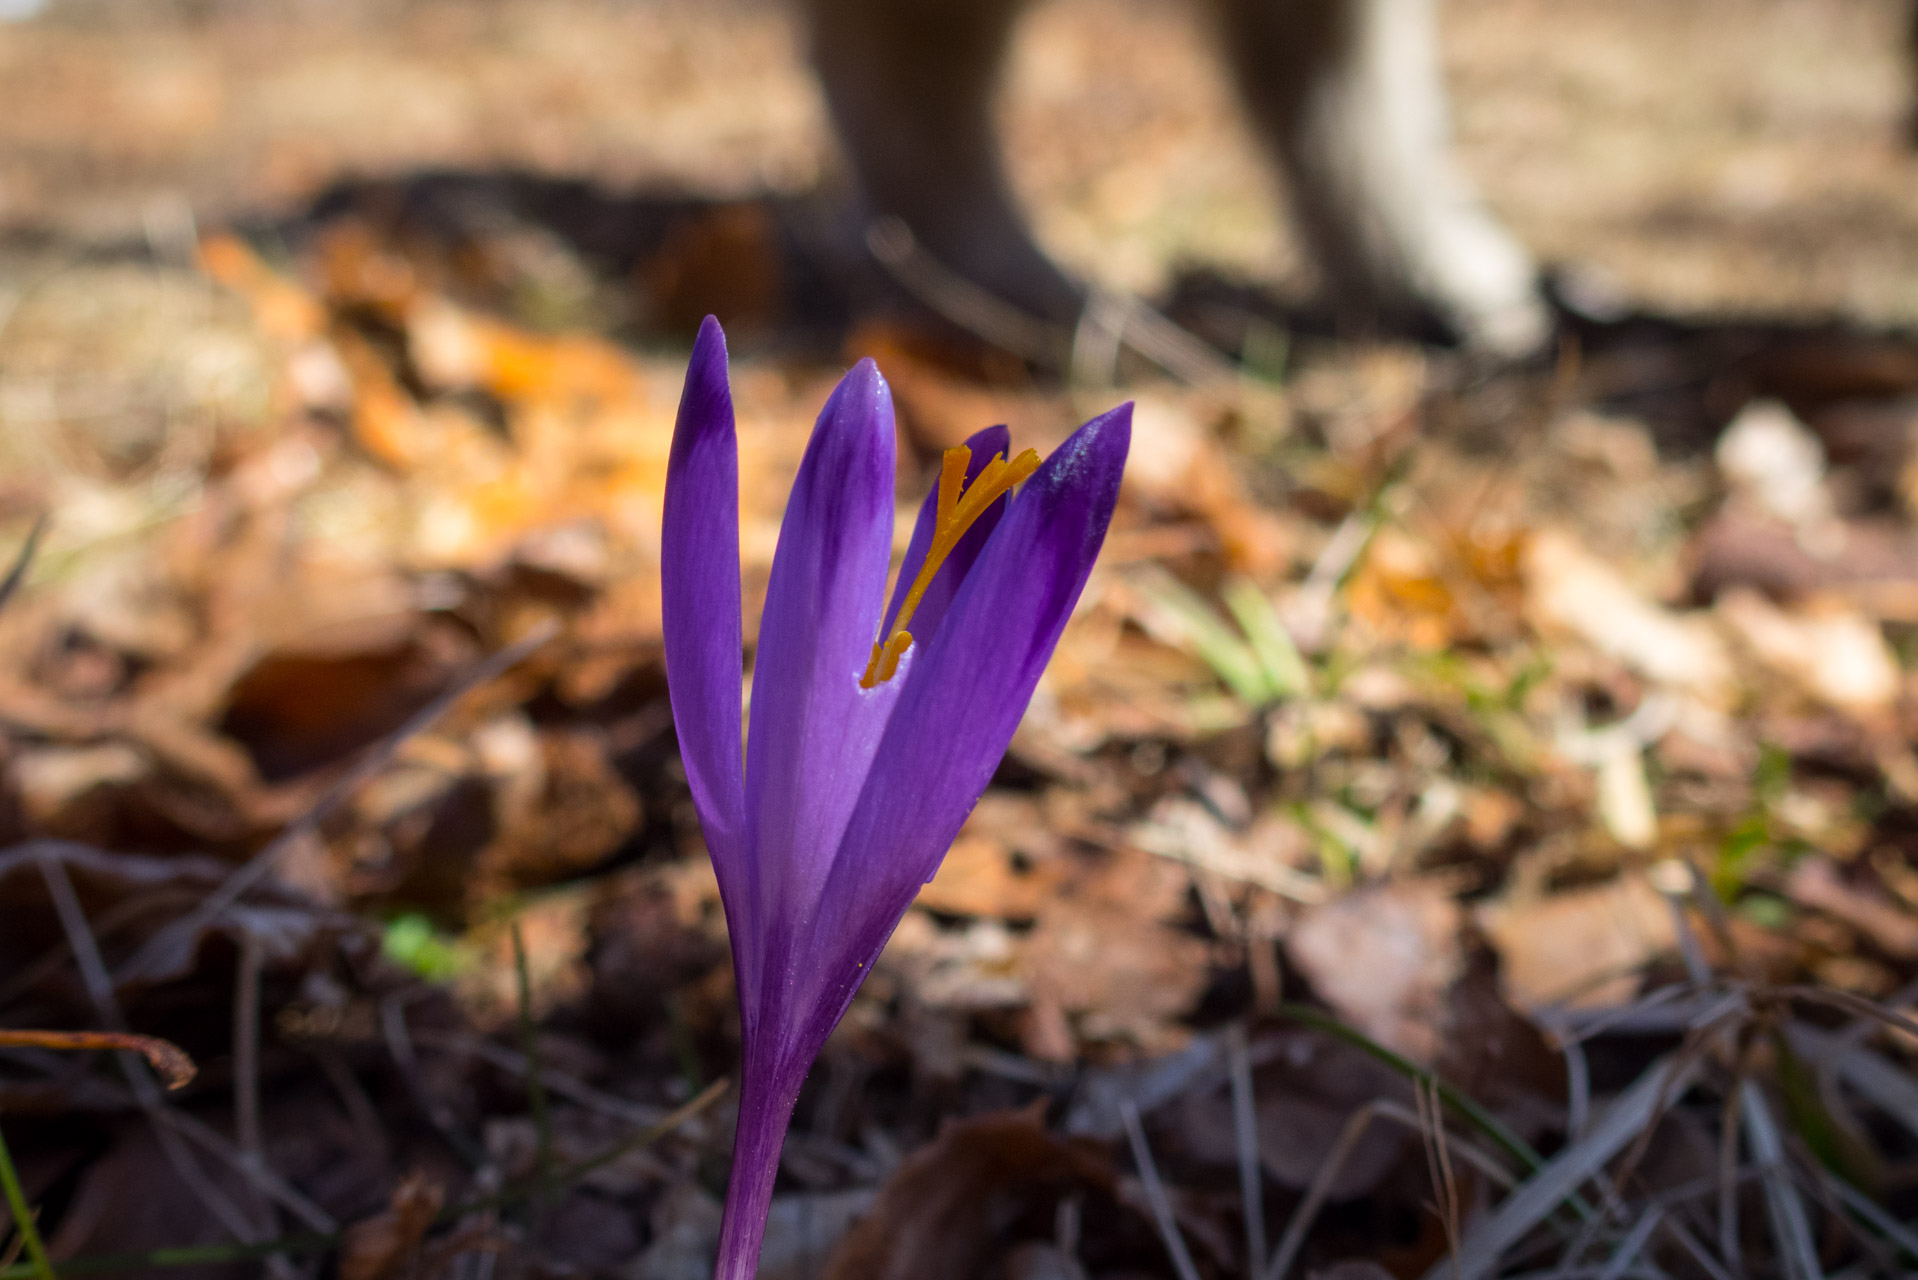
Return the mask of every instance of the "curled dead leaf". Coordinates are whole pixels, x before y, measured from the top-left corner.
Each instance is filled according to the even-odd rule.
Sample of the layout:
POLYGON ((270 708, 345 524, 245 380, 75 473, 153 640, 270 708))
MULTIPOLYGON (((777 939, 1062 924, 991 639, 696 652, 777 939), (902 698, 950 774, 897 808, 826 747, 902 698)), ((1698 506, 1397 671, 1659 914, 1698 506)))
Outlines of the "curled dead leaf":
POLYGON ((387 1209, 348 1228, 342 1243, 339 1270, 340 1280, 385 1280, 407 1274, 418 1257, 426 1234, 444 1203, 444 1190, 420 1171, 414 1171, 394 1189, 387 1209))

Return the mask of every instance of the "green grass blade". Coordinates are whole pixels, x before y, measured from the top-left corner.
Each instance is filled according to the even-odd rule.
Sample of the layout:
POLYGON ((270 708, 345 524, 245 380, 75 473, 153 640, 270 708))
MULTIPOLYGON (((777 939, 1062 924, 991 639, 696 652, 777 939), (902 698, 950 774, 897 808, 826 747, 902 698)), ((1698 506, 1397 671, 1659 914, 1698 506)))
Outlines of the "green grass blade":
POLYGON ((55 1272, 46 1251, 4 1138, 0 1134, 0 1189, 4 1192, 16 1230, 28 1256, 28 1262, 7 1270, 17 1270, 23 1276, 40 1280, 54 1280, 55 1272))
POLYGON ((1278 696, 1253 648, 1226 623, 1201 596, 1169 574, 1154 572, 1135 575, 1132 583, 1151 607, 1141 620, 1157 640, 1191 650, 1243 702, 1254 708, 1266 706, 1278 696))
POLYGON ((1225 604, 1245 636, 1265 675, 1267 684, 1278 698, 1298 697, 1310 691, 1310 673, 1293 639, 1280 620, 1269 598, 1253 581, 1236 575, 1225 583, 1222 594, 1225 604))
POLYGON ((1530 1173, 1542 1168, 1545 1158, 1483 1107, 1433 1073, 1320 1010, 1304 1005, 1286 1002, 1277 1009, 1280 1015, 1323 1032, 1369 1055, 1414 1083, 1432 1090, 1451 1108, 1530 1173))
POLYGON ((519 1037, 527 1066, 525 1076, 529 1105, 537 1138, 535 1202, 542 1200, 552 1184, 554 1142, 549 1107, 543 1079, 543 1067, 533 1009, 529 965, 520 922, 515 920, 510 928, 515 970, 519 1037))
MULTIPOLYGON (((307 1235, 260 1242, 167 1247, 141 1252, 94 1255, 62 1262, 56 1271, 59 1276, 86 1275, 138 1270, 173 1268, 265 1259, 275 1255, 300 1256, 326 1252, 338 1246, 339 1240, 336 1236, 307 1235)), ((0 1270, 0 1280, 35 1280, 39 1276, 30 1263, 23 1262, 0 1270)))

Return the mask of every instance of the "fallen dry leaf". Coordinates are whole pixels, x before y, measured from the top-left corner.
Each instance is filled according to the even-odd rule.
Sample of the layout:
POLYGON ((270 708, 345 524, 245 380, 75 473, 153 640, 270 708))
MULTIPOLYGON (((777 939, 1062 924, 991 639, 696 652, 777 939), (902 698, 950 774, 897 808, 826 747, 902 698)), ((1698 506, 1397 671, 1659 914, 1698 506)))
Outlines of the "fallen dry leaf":
POLYGON ((1669 904, 1641 875, 1629 874, 1604 885, 1537 898, 1497 902, 1478 907, 1475 918, 1494 943, 1501 961, 1500 978, 1507 997, 1523 1010, 1536 1011, 1554 1006, 1601 1007, 1624 1002, 1636 992, 1644 962, 1676 947, 1676 929, 1669 904))
POLYGON ((923 887, 914 902, 921 907, 946 914, 1026 921, 1033 919, 1056 888, 1062 873, 1055 861, 1019 859, 996 840, 962 833, 947 854, 933 880, 923 887))
POLYGON ((1036 1108, 945 1122, 934 1142, 907 1157, 883 1187, 870 1212, 843 1238, 824 1270, 825 1280, 971 1280, 993 1253, 1017 1242, 1002 1238, 1010 1216, 1023 1216, 1033 1196, 1056 1199, 1074 1190, 1110 1196, 1118 1185, 1115 1171, 1097 1146, 1080 1140, 1056 1138, 1046 1132, 1036 1108))
POLYGON ((1610 563, 1597 557, 1561 532, 1545 531, 1534 536, 1523 560, 1528 609, 1543 628, 1572 632, 1594 648, 1654 680, 1684 690, 1716 705, 1728 701, 1735 687, 1733 668, 1723 645, 1705 617, 1671 612, 1649 601, 1631 587, 1610 563))
POLYGON ((1787 885, 1791 898, 1803 906, 1828 913, 1864 933, 1882 952, 1895 957, 1918 957, 1918 916, 1899 908, 1889 894, 1874 894, 1847 882, 1839 866, 1827 857, 1813 856, 1799 861, 1792 869, 1787 885))
POLYGON ((1834 603, 1787 612, 1749 589, 1736 589, 1719 596, 1716 612, 1760 661, 1829 705, 1856 713, 1880 712, 1889 707, 1900 694, 1902 679, 1898 663, 1876 622, 1834 603))
POLYGON ((1433 1062, 1441 1050, 1446 1024, 1445 994, 1463 967, 1458 931, 1462 917, 1455 901, 1441 888, 1428 882, 1410 882, 1359 891, 1305 911, 1285 938, 1286 953, 1321 998, 1344 1020, 1376 1041, 1419 1062, 1433 1062))
POLYGON ((1838 534, 1834 504, 1826 480, 1826 458, 1820 441, 1781 401, 1754 400, 1741 409, 1719 438, 1714 456, 1735 498, 1788 525, 1807 546, 1829 545, 1838 534))
MULTIPOLYGON (((1261 1037, 1253 1045, 1261 1061, 1252 1074, 1259 1156, 1267 1175, 1284 1187, 1302 1192, 1321 1174, 1353 1115, 1366 1104, 1383 1097, 1407 1103, 1412 1092, 1402 1077, 1360 1050, 1313 1030, 1294 1030, 1261 1037)), ((1220 1170, 1234 1168, 1237 1160, 1237 1127, 1229 1092, 1223 1086, 1206 1090, 1186 1088, 1155 1119, 1153 1130, 1173 1153, 1220 1170)), ((1395 1124, 1373 1121, 1327 1184, 1330 1197, 1339 1202, 1366 1194, 1400 1165, 1408 1134, 1395 1124)))
POLYGON ((445 1200, 443 1187, 418 1170, 408 1174, 394 1189, 387 1209, 347 1228, 341 1247, 338 1268, 341 1280, 400 1280, 411 1273, 418 1261, 424 1240, 445 1200))

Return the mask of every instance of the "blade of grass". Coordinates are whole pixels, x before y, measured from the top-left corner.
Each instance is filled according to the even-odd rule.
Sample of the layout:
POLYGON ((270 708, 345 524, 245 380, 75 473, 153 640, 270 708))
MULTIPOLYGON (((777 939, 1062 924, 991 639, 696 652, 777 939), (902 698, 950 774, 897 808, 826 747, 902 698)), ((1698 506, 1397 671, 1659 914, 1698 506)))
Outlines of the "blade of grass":
POLYGON ((1171 645, 1189 649, 1243 702, 1253 707, 1264 707, 1277 697, 1253 648, 1228 625, 1199 594, 1163 570, 1135 574, 1131 583, 1148 605, 1140 619, 1154 638, 1171 645))
POLYGON ((1364 553, 1380 523, 1379 513, 1369 507, 1351 511, 1327 543, 1295 599, 1295 608, 1290 614, 1301 649, 1315 653, 1323 652, 1329 639, 1337 595, 1346 577, 1364 553))
POLYGON ((519 1036, 527 1067, 525 1078, 529 1105, 536 1132, 536 1202, 542 1200, 551 1183, 553 1155, 553 1136, 547 1095, 544 1083, 536 1026, 533 1014, 529 966, 520 922, 516 919, 510 928, 515 967, 519 1036))
POLYGON ((1918 1233, 1911 1225, 1901 1223, 1866 1195, 1829 1170, 1819 1168, 1814 1171, 1847 1211, 1862 1223, 1874 1230, 1902 1250, 1910 1261, 1918 1264, 1918 1233))
POLYGON ((54 1280, 55 1273, 25 1195, 3 1135, 0 1135, 0 1188, 4 1193, 20 1240, 24 1243, 29 1262, 11 1270, 19 1270, 22 1275, 43 1280, 54 1280))
MULTIPOLYGON (((58 1276, 104 1273, 118 1271, 172 1268, 328 1252, 340 1244, 341 1232, 299 1235, 261 1242, 166 1248, 138 1253, 107 1254, 74 1259, 42 1271, 32 1260, 0 1268, 0 1280, 54 1280, 58 1276)), ((673 1132, 715 1103, 731 1085, 724 1077, 652 1125, 616 1143, 603 1152, 562 1169, 554 1175, 556 1185, 565 1186, 673 1132)), ((473 1212, 516 1204, 534 1195, 536 1187, 529 1182, 443 1210, 435 1222, 443 1226, 473 1212)))
MULTIPOLYGON (((650 1145, 683 1125, 718 1100, 730 1086, 729 1078, 721 1077, 692 1099, 678 1107, 658 1122, 620 1141, 601 1153, 560 1169, 553 1176, 553 1186, 567 1186, 634 1151, 650 1145)), ((440 1216, 440 1221, 451 1221, 471 1213, 507 1207, 521 1202, 535 1194, 535 1186, 529 1183, 499 1191, 444 1210, 440 1216)), ((0 1280, 11 1280, 4 1275, 0 1275, 0 1280)))
POLYGON ((1832 1054, 1830 1066, 1840 1079, 1910 1134, 1918 1136, 1918 1085, 1905 1070, 1866 1047, 1840 1043, 1836 1037, 1795 1019, 1786 1025, 1786 1033, 1801 1053, 1814 1058, 1832 1054))
POLYGON ((1771 1036, 1776 1065, 1774 1078, 1787 1127, 1798 1136, 1818 1161, 1853 1184, 1877 1191, 1882 1189, 1884 1174, 1881 1161, 1853 1120, 1833 1108, 1833 1096, 1827 1093, 1831 1077, 1821 1078, 1817 1068, 1797 1053, 1786 1028, 1774 1027, 1771 1036))
POLYGON ((1663 1215, 1659 1208, 1654 1207, 1642 1215, 1619 1244, 1596 1280, 1621 1280, 1635 1263, 1661 1222, 1663 1215))
MULTIPOLYGON (((293 1256, 321 1253, 338 1246, 338 1237, 326 1235, 304 1235, 261 1242, 169 1247, 144 1252, 105 1254, 64 1261, 49 1276, 64 1276, 185 1267, 241 1261, 256 1261, 278 1255, 293 1256)), ((34 1280, 39 1274, 27 1263, 19 1263, 10 1268, 0 1268, 0 1280, 34 1280)))
POLYGON ((1199 1274, 1183 1238, 1168 1194, 1160 1178, 1145 1137, 1138 1108, 1129 1098, 1120 1102, 1121 1116, 1130 1147, 1137 1164, 1148 1202, 1163 1242, 1180 1280, 1199 1280, 1199 1274))
POLYGON ((1823 1280, 1805 1204, 1794 1189, 1779 1127, 1764 1096, 1749 1078, 1740 1087, 1739 1102, 1752 1157, 1759 1171, 1774 1245, 1792 1280, 1823 1280))
POLYGON ((1437 1201, 1430 1207, 1438 1216, 1444 1230, 1448 1253, 1457 1262, 1462 1213, 1457 1180, 1450 1163, 1444 1123, 1444 1109, 1435 1089, 1427 1085, 1415 1090, 1419 1136, 1426 1155, 1428 1178, 1437 1201))
MULTIPOLYGON (((1538 1152, 1484 1108, 1433 1073, 1323 1012, 1308 1006, 1289 1003, 1280 1006, 1278 1014, 1320 1031, 1364 1052, 1403 1076, 1414 1085, 1431 1089, 1441 1100, 1528 1171, 1535 1172, 1544 1167, 1545 1162, 1538 1152)), ((1589 1214, 1589 1208, 1580 1208, 1581 1217, 1589 1214)))
POLYGON ((1494 1273, 1505 1252, 1532 1231, 1561 1204, 1578 1204, 1577 1189, 1602 1171, 1606 1163, 1651 1124, 1659 1113, 1686 1091, 1702 1065, 1697 1055, 1684 1058, 1663 1058, 1654 1062, 1611 1106, 1586 1138, 1555 1155, 1467 1232, 1456 1264, 1438 1263, 1427 1274, 1427 1280, 1474 1280, 1494 1273))
POLYGON ((1222 593, 1224 602, 1246 638, 1264 673, 1269 689, 1280 699, 1306 694, 1310 688, 1310 674, 1297 646, 1279 618, 1270 598, 1251 580, 1236 575, 1225 583, 1222 593))
POLYGON ((48 517, 43 513, 36 519, 4 580, 0 580, 0 607, 4 606, 21 585, 34 558, 40 541, 48 524, 48 517))
MULTIPOLYGON (((1260 1280, 1285 1280, 1321 1208, 1329 1197, 1333 1185, 1356 1146, 1376 1120, 1388 1120, 1422 1136, 1428 1131, 1424 1118, 1390 1099, 1375 1099, 1352 1111, 1296 1208, 1278 1245, 1263 1270, 1256 1273, 1260 1280)), ((1516 1185, 1510 1173, 1482 1152, 1448 1133, 1438 1137, 1455 1153, 1502 1190, 1516 1185)))
POLYGON ((1261 1167, 1252 1067, 1244 1023, 1234 1023, 1228 1030, 1226 1044, 1234 1121, 1235 1142, 1246 1235, 1248 1272, 1257 1267, 1266 1256, 1266 1233, 1263 1211, 1261 1167))
MULTIPOLYGON (((116 1059, 134 1101, 151 1123, 154 1136, 174 1173, 231 1236, 247 1242, 274 1235, 275 1227, 270 1221, 258 1221, 205 1170, 187 1147, 182 1134, 194 1137, 263 1193, 259 1206, 264 1217, 272 1212, 268 1206, 277 1201, 298 1214, 315 1230, 333 1230, 334 1221, 310 1201, 263 1169, 249 1169, 225 1140, 188 1116, 171 1109, 150 1068, 138 1054, 122 1050, 116 1059)), ((39 870, 98 1022, 109 1031, 126 1032, 128 1028, 96 937, 67 872, 65 861, 50 849, 37 858, 39 870)))

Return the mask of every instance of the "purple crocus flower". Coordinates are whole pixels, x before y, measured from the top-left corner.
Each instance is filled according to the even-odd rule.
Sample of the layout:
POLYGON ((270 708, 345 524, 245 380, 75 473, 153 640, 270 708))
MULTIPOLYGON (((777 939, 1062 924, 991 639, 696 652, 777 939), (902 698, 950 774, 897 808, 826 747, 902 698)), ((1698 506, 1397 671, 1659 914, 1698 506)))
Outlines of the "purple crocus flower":
POLYGON ((742 638, 736 438, 722 330, 708 317, 695 344, 680 405, 666 485, 661 548, 666 667, 682 758, 726 910, 741 1008, 744 1062, 734 1159, 716 1269, 717 1280, 745 1280, 756 1267, 781 1148, 804 1076, 920 887, 930 879, 1001 759, 1087 578, 1113 512, 1130 437, 1130 404, 1091 420, 1041 465, 1032 450, 1008 461, 1006 429, 992 427, 946 455, 939 483, 923 507, 890 605, 883 609, 894 512, 895 442, 890 390, 870 360, 860 362, 837 386, 817 421, 785 511, 756 648, 750 730, 742 752, 742 638))

